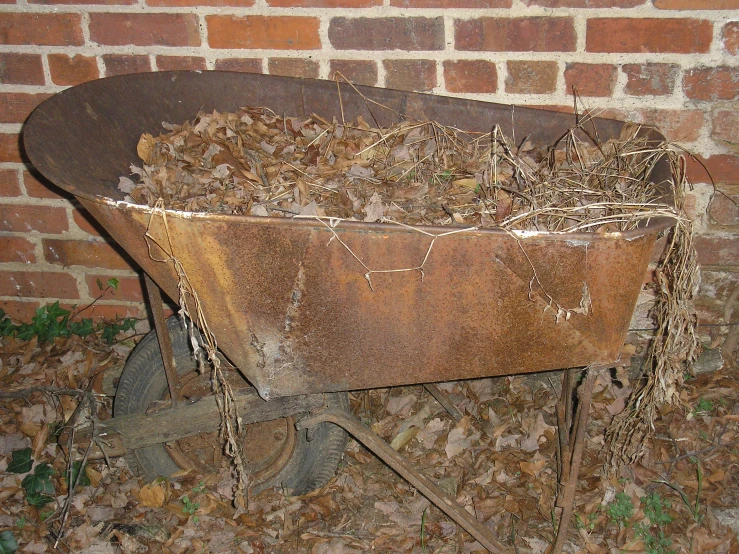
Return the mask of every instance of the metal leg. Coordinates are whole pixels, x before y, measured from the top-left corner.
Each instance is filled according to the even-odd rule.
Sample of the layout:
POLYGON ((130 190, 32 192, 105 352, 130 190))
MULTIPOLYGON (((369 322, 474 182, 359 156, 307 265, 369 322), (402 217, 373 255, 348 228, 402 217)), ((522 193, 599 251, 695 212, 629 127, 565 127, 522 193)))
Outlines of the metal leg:
POLYGON ((331 422, 343 428, 422 493, 427 498, 442 511, 452 519, 491 552, 504 554, 512 552, 488 529, 465 510, 451 497, 429 479, 422 475, 402 456, 393 449, 375 433, 362 424, 359 420, 343 411, 337 410, 327 410, 300 421, 297 425, 298 429, 309 428, 324 422, 331 422))
POLYGON ((565 542, 574 507, 576 487, 586 439, 586 429, 589 418, 593 390, 597 376, 601 370, 613 367, 611 364, 589 366, 584 380, 577 389, 578 404, 573 418, 571 414, 571 408, 565 409, 568 402, 571 406, 571 396, 574 385, 574 374, 569 369, 563 379, 563 388, 562 395, 558 404, 558 422, 560 437, 560 448, 561 468, 560 473, 561 485, 557 500, 557 504, 561 509, 556 539, 551 552, 557 554, 561 552, 565 542), (561 419, 565 420, 567 427, 563 430, 561 419))
POLYGON ((163 310, 161 292, 159 286, 146 274, 144 274, 149 303, 151 307, 156 333, 165 370, 171 401, 172 408, 177 404, 178 398, 179 381, 177 373, 171 340, 168 332, 163 310))
POLYGON ((428 383, 423 386, 442 406, 456 422, 459 422, 463 416, 457 408, 443 391, 439 389, 437 385, 433 383, 428 383))

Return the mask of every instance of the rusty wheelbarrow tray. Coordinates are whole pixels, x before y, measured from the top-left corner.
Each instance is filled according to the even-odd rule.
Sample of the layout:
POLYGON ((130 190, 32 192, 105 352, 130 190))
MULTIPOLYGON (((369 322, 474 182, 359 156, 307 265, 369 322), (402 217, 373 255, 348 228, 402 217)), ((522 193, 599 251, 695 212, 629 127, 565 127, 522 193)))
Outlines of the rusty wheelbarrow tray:
MULTIPOLYGON (((167 238, 161 211, 124 202, 116 183, 138 159, 135 147, 142 132, 160 134, 162 121, 177 123, 193 118, 200 110, 232 111, 246 105, 265 106, 281 114, 342 119, 361 116, 387 126, 402 117, 432 120, 468 131, 489 132, 496 123, 507 136, 528 137, 537 145, 551 145, 574 121, 568 114, 366 87, 341 87, 332 82, 226 72, 167 72, 124 76, 85 83, 53 96, 33 112, 23 133, 26 150, 35 167, 51 181, 72 194, 171 298, 177 298, 178 279, 171 265, 156 261, 145 237, 148 229, 163 245, 168 241, 199 295, 205 316, 222 352, 237 366, 263 399, 503 375, 617 363, 657 234, 670 223, 658 220, 633 231, 621 233, 509 233, 494 229, 463 230, 446 227, 406 227, 390 224, 166 212, 167 238), (558 309, 572 310, 587 305, 587 312, 564 317, 558 309), (362 95, 391 108, 370 110, 362 95)), ((598 119, 594 122, 603 141, 618 136, 622 122, 598 119)), ((665 163, 654 177, 657 182, 669 174, 665 163)))

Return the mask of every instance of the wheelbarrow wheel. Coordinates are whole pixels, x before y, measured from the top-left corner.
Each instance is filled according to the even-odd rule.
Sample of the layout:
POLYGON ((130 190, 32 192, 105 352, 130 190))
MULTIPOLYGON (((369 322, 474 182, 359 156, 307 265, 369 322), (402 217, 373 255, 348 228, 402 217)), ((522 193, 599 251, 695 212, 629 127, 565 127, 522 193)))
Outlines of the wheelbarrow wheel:
MULTIPOLYGON (((249 467, 253 494, 271 486, 283 487, 297 496, 325 485, 334 474, 344 451, 348 438, 344 430, 330 423, 320 424, 312 432, 309 441, 305 430, 296 432, 293 416, 279 420, 248 425, 246 430, 243 451, 249 467)), ((149 481, 161 476, 168 477, 190 468, 202 473, 217 472, 223 461, 221 444, 217 431, 186 438, 170 443, 130 450, 125 457, 131 469, 149 481)), ((114 402, 114 416, 146 412, 154 402, 169 398, 165 372, 156 335, 153 331, 144 337, 130 355, 120 378, 114 402)), ((191 398, 210 394, 210 383, 207 375, 202 376, 198 373, 187 335, 178 318, 172 317, 167 322, 180 381, 182 398, 191 398)), ((326 394, 328 407, 348 410, 348 395, 344 393, 326 394)), ((247 388, 248 384, 237 371, 228 371, 226 376, 233 388, 247 388)))

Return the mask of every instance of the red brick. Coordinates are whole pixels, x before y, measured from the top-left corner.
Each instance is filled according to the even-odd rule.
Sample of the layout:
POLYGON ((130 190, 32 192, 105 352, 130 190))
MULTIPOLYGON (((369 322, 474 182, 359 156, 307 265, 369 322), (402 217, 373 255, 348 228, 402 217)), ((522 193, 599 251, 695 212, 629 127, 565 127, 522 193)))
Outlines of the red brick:
POLYGON ((537 52, 554 51, 576 51, 576 37, 573 20, 569 17, 490 18, 482 17, 474 20, 455 20, 455 50, 474 51, 493 51, 510 52, 533 51, 537 52))
POLYGON ((0 162, 20 162, 24 161, 20 151, 19 137, 18 134, 10 133, 0 133, 0 162))
POLYGON ((52 95, 48 94, 11 93, 0 94, 0 123, 22 123, 39 103, 52 95))
POLYGON ((42 64, 41 56, 36 54, 0 53, 0 83, 5 84, 36 85, 44 85, 45 81, 42 64))
POLYGON ((713 196, 709 209, 709 214, 712 222, 719 225, 726 226, 735 226, 739 225, 739 187, 733 186, 724 186, 717 189, 713 196))
POLYGON ((736 147, 739 143, 739 105, 735 103, 731 106, 723 106, 719 108, 715 108, 712 113, 712 124, 711 137, 715 140, 727 143, 736 147))
POLYGON ((206 61, 204 58, 195 56, 156 56, 156 63, 158 70, 162 71, 177 70, 206 70, 206 61))
POLYGON ((385 86, 392 89, 425 92, 429 91, 436 86, 436 65, 434 61, 430 60, 385 60, 383 63, 385 70, 385 86))
POLYGON ((674 10, 734 10, 739 9, 739 0, 654 0, 654 6, 659 9, 674 10))
POLYGON ((739 96, 739 67, 721 66, 717 67, 699 67, 688 70, 683 77, 683 88, 687 98, 710 101, 725 100, 733 100, 739 96))
POLYGON ((673 93, 676 81, 680 68, 677 64, 648 63, 644 64, 625 64, 622 68, 627 77, 627 82, 624 89, 627 94, 637 96, 654 95, 652 96, 665 95, 670 95, 673 93))
POLYGON ((71 274, 59 272, 30 271, 26 272, 14 271, 0 271, 0 295, 7 296, 75 299, 79 298, 79 294, 76 280, 71 274))
POLYGON ((54 5, 128 5, 136 3, 136 0, 28 0, 31 4, 54 5))
POLYGON ((617 75, 617 67, 609 64, 600 64, 568 63, 564 72, 565 82, 565 93, 571 93, 574 87, 580 96, 589 97, 606 97, 612 95, 616 83, 617 75))
POLYGON ((138 302, 142 302, 144 299, 143 283, 140 277, 115 276, 99 274, 87 274, 85 278, 87 286, 88 294, 91 298, 98 298, 102 293, 96 281, 100 280, 103 286, 104 291, 107 287, 107 282, 112 276, 118 280, 118 285, 117 289, 109 289, 103 295, 101 300, 117 300, 138 302))
MULTIPOLYGON (((710 325, 715 326, 719 324, 725 324, 724 317, 724 311, 725 305, 722 303, 703 296, 699 296, 694 301, 698 325, 710 325)), ((718 330, 709 328, 708 332, 715 332, 718 330)))
POLYGON ((706 171, 708 171, 715 183, 739 184, 739 156, 724 154, 719 154, 703 158, 699 156, 696 159, 690 156, 687 160, 687 174, 689 179, 694 182, 710 183, 711 182, 706 171))
POLYGON ((55 199, 70 199, 72 196, 44 178, 36 175, 24 170, 23 175, 24 185, 28 196, 36 198, 55 199))
POLYGON ((629 8, 639 6, 644 4, 646 0, 524 0, 525 5, 532 5, 553 8, 583 8, 587 9, 594 8, 629 8))
POLYGON ((722 32, 724 48, 731 54, 736 55, 739 51, 739 21, 733 21, 735 22, 730 22, 725 25, 722 32))
POLYGON ((305 78, 317 78, 319 74, 319 64, 314 60, 291 58, 272 58, 268 60, 269 74, 305 78))
POLYGON ((158 7, 187 7, 208 6, 225 7, 229 6, 238 7, 249 7, 255 5, 255 0, 147 0, 147 5, 158 7))
POLYGON ((739 273, 728 271, 721 271, 701 270, 701 283, 698 297, 710 298, 724 302, 728 299, 739 284, 739 273))
POLYGON ((267 0, 267 5, 275 7, 295 7, 318 8, 363 8, 382 5, 382 0, 267 0))
POLYGON ((457 93, 495 93, 497 90, 497 70, 494 62, 483 60, 449 60, 444 62, 444 71, 445 87, 448 92, 457 93))
POLYGON ((56 207, 5 204, 0 206, 0 231, 21 232, 38 231, 42 233, 62 233, 68 230, 66 208, 56 207))
MULTIPOLYGON (((377 84, 378 75, 376 62, 369 60, 331 60, 329 79, 334 80, 338 72, 346 79, 355 84, 373 86, 377 84)), ((340 76, 338 82, 343 82, 340 76)))
POLYGON ((110 236, 103 228, 87 211, 82 208, 75 208, 72 212, 74 223, 83 231, 94 236, 110 236))
POLYGON ((444 49, 444 23, 443 18, 406 17, 356 18, 336 17, 331 20, 328 32, 329 39, 334 48, 341 50, 381 50, 428 51, 444 49))
POLYGON ((82 46, 84 42, 81 25, 81 16, 77 14, 66 13, 58 14, 24 13, 0 13, 0 43, 16 45, 65 46, 82 46))
POLYGON ((421 8, 444 9, 466 8, 475 9, 506 8, 510 8, 512 4, 512 0, 391 0, 391 5, 406 8, 421 8))
POLYGON ((198 21, 198 17, 194 14, 139 13, 135 14, 121 13, 91 13, 90 18, 90 40, 100 45, 173 46, 200 46, 200 39, 198 21))
POLYGON ((31 242, 24 238, 18 237, 4 236, 0 238, 0 263, 18 262, 25 263, 36 263, 35 245, 31 242))
POLYGON ((698 139, 704 122, 704 113, 700 110, 676 109, 678 110, 666 109, 649 108, 645 109, 622 110, 614 109, 604 110, 600 115, 604 117, 644 124, 655 127, 670 141, 678 143, 692 142, 698 139))
POLYGON ((698 256, 698 261, 700 265, 731 266, 737 265, 739 259, 739 240, 734 236, 714 236, 700 235, 696 237, 694 242, 698 256))
POLYGON ((1 300, 0 301, 0 308, 16 323, 22 322, 29 323, 35 314, 36 309, 40 307, 40 303, 36 301, 1 300))
POLYGON ((706 20, 667 18, 662 19, 648 18, 596 18, 587 20, 586 41, 586 51, 591 52, 656 53, 708 53, 712 39, 712 23, 706 20))
POLYGON ((120 269, 134 269, 134 262, 116 245, 103 241, 91 241, 44 239, 42 243, 45 258, 47 262, 65 267, 77 265, 95 268, 120 269))
POLYGON ((557 62, 541 61, 508 61, 507 66, 508 74, 505 81, 505 90, 508 93, 527 94, 536 94, 553 93, 556 88, 558 69, 557 62))
POLYGON ((237 71, 251 73, 263 73, 262 63, 262 59, 245 58, 226 58, 222 59, 216 60, 215 67, 216 70, 232 71, 237 71))
POLYGON ((16 197, 22 195, 21 189, 18 180, 17 172, 14 170, 0 170, 0 197, 16 197))
POLYGON ((318 33, 319 25, 319 18, 296 16, 248 16, 240 17, 229 15, 213 15, 206 17, 208 29, 208 43, 213 48, 240 48, 263 49, 298 50, 320 49, 321 41, 318 33))
POLYGON ((106 76, 110 76, 137 73, 148 72, 152 71, 149 56, 141 55, 114 55, 104 55, 103 58, 106 68, 106 76))
POLYGON ((47 56, 52 80, 54 84, 62 86, 71 86, 99 78, 99 72, 96 58, 87 56, 80 55, 70 56, 66 54, 50 54, 47 56))

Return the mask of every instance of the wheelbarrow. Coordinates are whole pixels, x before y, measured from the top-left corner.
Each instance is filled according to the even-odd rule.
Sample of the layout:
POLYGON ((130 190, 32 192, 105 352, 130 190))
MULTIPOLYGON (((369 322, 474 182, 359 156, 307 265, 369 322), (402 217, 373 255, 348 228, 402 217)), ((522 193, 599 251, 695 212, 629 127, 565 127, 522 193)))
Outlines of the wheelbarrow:
MULTIPOLYGON (((70 88, 46 100, 31 115, 24 130, 24 145, 31 162, 47 179, 73 195, 147 274, 157 336, 150 334, 133 351, 121 377, 108 430, 135 469, 148 478, 168 476, 183 468, 212 468, 218 416, 207 379, 197 375, 187 336, 176 319, 164 322, 158 288, 177 300, 179 279, 171 264, 159 262, 146 233, 163 233, 166 215, 166 239, 201 299, 202 311, 223 355, 239 371, 230 378, 245 388, 236 394, 242 419, 249 425, 244 448, 256 486, 280 484, 299 494, 324 484, 332 477, 350 432, 490 550, 506 550, 489 530, 348 413, 347 391, 518 374, 577 367, 616 366, 657 235, 669 222, 655 220, 632 231, 617 233, 514 233, 488 228, 449 233, 450 227, 405 227, 392 224, 178 212, 130 204, 116 185, 138 159, 135 147, 142 132, 160 134, 162 121, 177 123, 191 119, 200 111, 235 111, 242 106, 264 106, 282 115, 375 119, 383 127, 406 117, 435 121, 467 131, 486 133, 498 124, 507 136, 529 137, 536 145, 551 145, 573 122, 569 114, 367 87, 339 87, 333 82, 239 73, 207 71, 149 73, 101 79, 70 88), (550 300, 568 308, 581 305, 585 285, 589 295, 588 313, 556 318, 550 300), (373 110, 367 97, 387 108, 373 110), (421 267, 422 271, 386 271, 421 267), (365 275, 373 270, 371 287, 365 275)), ((599 118, 593 121, 602 140, 618 136, 623 123, 599 118)))

